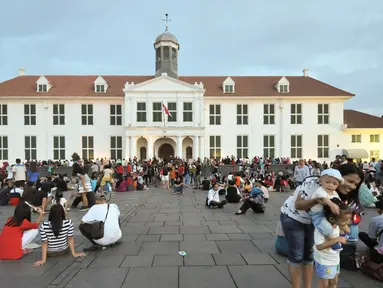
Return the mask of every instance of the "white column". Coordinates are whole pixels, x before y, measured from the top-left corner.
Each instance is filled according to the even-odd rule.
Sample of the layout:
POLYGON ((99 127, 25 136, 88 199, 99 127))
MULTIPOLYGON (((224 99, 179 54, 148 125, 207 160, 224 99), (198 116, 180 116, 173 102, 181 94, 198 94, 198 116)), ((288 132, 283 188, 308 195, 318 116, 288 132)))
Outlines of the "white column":
POLYGON ((196 158, 200 156, 199 151, 199 138, 201 137, 197 136, 194 136, 193 139, 193 159, 198 159, 196 158))
POLYGON ((136 137, 132 136, 130 138, 130 158, 132 158, 132 159, 136 156, 137 152, 137 146, 136 148, 137 141, 136 137))
POLYGON ((130 136, 126 136, 125 139, 125 155, 124 153, 125 157, 124 156, 125 160, 128 160, 129 159, 131 154, 130 153, 130 138, 131 138, 130 136))
POLYGON ((148 159, 152 159, 154 154, 153 153, 154 148, 153 145, 153 139, 152 137, 148 137, 147 142, 147 157, 148 159))
POLYGON ((201 136, 200 139, 199 155, 199 156, 201 160, 202 162, 205 156, 205 137, 203 136, 201 136))
POLYGON ((176 156, 180 158, 182 158, 182 136, 177 136, 176 149, 176 156))

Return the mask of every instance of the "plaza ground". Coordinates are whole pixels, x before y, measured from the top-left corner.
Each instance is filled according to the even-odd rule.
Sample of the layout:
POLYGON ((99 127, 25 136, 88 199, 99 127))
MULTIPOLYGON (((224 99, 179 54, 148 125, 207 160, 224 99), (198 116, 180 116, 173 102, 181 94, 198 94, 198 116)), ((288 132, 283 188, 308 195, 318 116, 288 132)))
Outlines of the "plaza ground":
MULTIPOLYGON (((70 255, 57 258, 48 258, 44 267, 32 268, 33 263, 41 258, 41 248, 19 261, 0 261, 0 287, 9 288, 29 287, 34 288, 85 288, 92 287, 124 288, 128 287, 185 288, 217 287, 221 288, 264 287, 291 287, 288 279, 286 259, 275 253, 274 245, 275 233, 279 217, 280 206, 290 194, 282 193, 271 193, 265 214, 255 214, 251 211, 239 216, 234 215, 240 204, 229 204, 223 209, 209 209, 204 206, 206 191, 191 190, 182 195, 175 195, 169 190, 153 188, 145 191, 120 193, 113 194, 112 202, 119 204, 121 213, 123 240, 121 245, 98 252, 92 252, 82 259, 74 259, 70 255), (188 255, 183 258, 177 253, 182 249, 188 255)), ((383 284, 366 277, 359 272, 341 270, 340 287, 382 287, 383 284)), ((91 244, 79 233, 78 226, 84 213, 72 210, 68 214, 75 224, 75 241, 78 251, 91 244)), ((13 207, 0 207, 0 224, 4 223, 6 218, 12 215, 13 207)), ((375 214, 375 210, 369 209, 360 226, 362 231, 366 231, 369 221, 375 214)), ((365 249, 362 244, 358 249, 365 249)))

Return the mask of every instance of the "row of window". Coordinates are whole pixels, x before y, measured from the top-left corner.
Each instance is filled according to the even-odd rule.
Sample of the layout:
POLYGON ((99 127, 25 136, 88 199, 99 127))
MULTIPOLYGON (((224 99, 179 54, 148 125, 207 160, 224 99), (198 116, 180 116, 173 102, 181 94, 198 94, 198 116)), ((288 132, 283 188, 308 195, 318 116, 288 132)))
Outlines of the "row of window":
MULTIPOLYGON (((81 104, 81 125, 93 125, 94 112, 92 104, 81 104)), ((36 125, 36 104, 24 104, 24 125, 36 125)), ((53 104, 53 125, 65 125, 65 104, 53 104)), ((221 125, 221 104, 211 104, 209 107, 209 125, 221 125)), ((237 125, 249 125, 249 110, 247 104, 237 104, 237 125)), ((117 104, 115 105, 110 105, 110 125, 122 125, 122 105, 117 104)), ((302 124, 303 115, 302 108, 302 104, 291 104, 290 124, 302 124)), ((263 109, 263 124, 275 124, 275 104, 264 104, 263 109)), ((318 104, 318 124, 329 124, 329 104, 318 104)), ((153 122, 163 122, 163 113, 162 102, 154 102, 152 105, 152 114, 153 122)), ((137 122, 147 122, 147 102, 139 102, 137 105, 137 122)), ((193 122, 193 108, 191 102, 183 102, 183 122, 193 122)), ((168 122, 177 122, 177 102, 167 103, 170 114, 167 119, 168 122)), ((0 106, 0 125, 8 125, 8 113, 7 105, 4 104, 0 106)))
MULTIPOLYGON (((65 136, 53 136, 53 159, 55 160, 66 159, 66 140, 65 136)), ((24 155, 25 159, 38 160, 37 149, 37 136, 24 136, 24 143, 25 153, 24 155)), ((110 136, 110 157, 113 159, 123 159, 122 148, 122 136, 110 136)), ((82 159, 94 159, 94 136, 82 136, 82 159)), ((7 136, 0 136, 0 160, 9 160, 8 151, 9 150, 8 137, 7 136)))
MULTIPOLYGON (((302 135, 291 135, 290 142, 291 151, 290 152, 291 158, 303 158, 302 148, 303 146, 302 135)), ((329 158, 329 135, 317 135, 317 158, 329 158)), ((275 135, 263 135, 263 157, 276 157, 275 150, 276 150, 275 135)), ((242 158, 250 157, 249 153, 249 143, 247 135, 237 135, 237 157, 242 158)), ((209 136, 209 151, 210 157, 222 157, 221 150, 221 136, 209 136)))
MULTIPOLYGON (((380 135, 378 134, 372 134, 368 135, 370 136, 369 142, 372 143, 379 143, 380 141, 380 135)), ((360 134, 356 134, 358 135, 351 135, 351 142, 354 143, 362 143, 362 135, 360 134)))
MULTIPOLYGON (((276 113, 275 104, 263 104, 263 124, 270 125, 275 124, 276 113)), ((210 104, 209 107, 209 125, 221 125, 221 104, 210 104)), ((291 104, 290 111, 290 124, 302 124, 303 120, 302 104, 291 104)), ((237 125, 247 125, 249 116, 248 111, 248 104, 237 104, 237 125)), ((318 104, 317 119, 317 124, 329 124, 329 104, 318 104)))

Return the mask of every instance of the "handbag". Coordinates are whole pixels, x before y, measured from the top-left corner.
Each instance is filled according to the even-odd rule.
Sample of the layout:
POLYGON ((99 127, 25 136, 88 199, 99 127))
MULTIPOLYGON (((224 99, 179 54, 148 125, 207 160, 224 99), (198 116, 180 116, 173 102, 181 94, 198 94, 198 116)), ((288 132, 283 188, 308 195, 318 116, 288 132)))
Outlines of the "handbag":
POLYGON ((107 212, 104 221, 97 221, 90 224, 91 226, 91 238, 95 240, 96 240, 100 239, 104 237, 104 225, 108 215, 109 209, 109 204, 108 204, 107 208, 107 212))

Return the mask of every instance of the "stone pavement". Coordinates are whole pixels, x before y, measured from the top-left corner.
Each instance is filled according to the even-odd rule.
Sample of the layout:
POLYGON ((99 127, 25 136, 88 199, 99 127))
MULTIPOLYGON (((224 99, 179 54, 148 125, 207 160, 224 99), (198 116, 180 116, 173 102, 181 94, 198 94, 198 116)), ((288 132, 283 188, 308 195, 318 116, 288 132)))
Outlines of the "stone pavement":
MULTIPOLYGON (((198 287, 220 288, 243 287, 289 287, 286 260, 274 252, 274 241, 280 206, 290 194, 280 193, 272 193, 265 215, 255 214, 250 210, 246 215, 234 216, 240 204, 229 204, 223 209, 209 209, 204 206, 205 191, 187 191, 185 195, 173 195, 170 190, 166 191, 158 188, 154 188, 145 191, 120 193, 114 194, 112 200, 119 205, 121 211, 123 240, 121 245, 98 252, 89 253, 84 259, 74 259, 70 256, 55 258, 49 258, 43 267, 33 269, 32 264, 42 256, 40 248, 19 261, 0 261, 0 288, 13 288, 25 287, 36 288, 71 288, 106 287, 110 288, 131 287, 181 288, 198 287), (183 258, 177 254, 181 250, 186 251, 187 256, 183 258)), ((342 270, 341 275, 340 287, 382 287, 383 285, 356 272, 342 270)), ((78 251, 90 245, 76 228, 75 242, 78 251)), ((0 207, 0 222, 4 223, 5 219, 13 214, 13 207, 0 207)), ((70 211, 69 216, 74 222, 77 229, 84 212, 70 211)), ((360 226, 365 231, 368 221, 376 213, 371 209, 360 226)))

